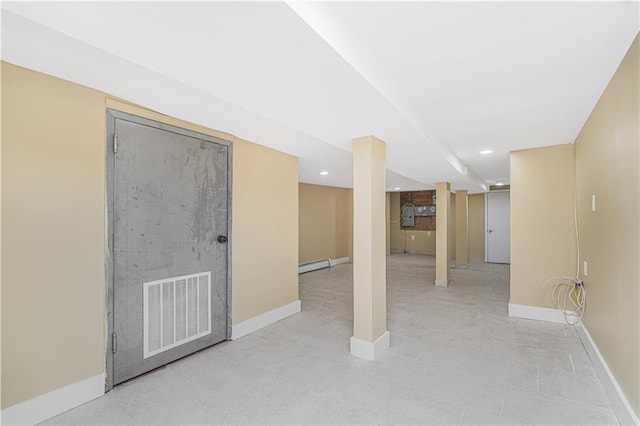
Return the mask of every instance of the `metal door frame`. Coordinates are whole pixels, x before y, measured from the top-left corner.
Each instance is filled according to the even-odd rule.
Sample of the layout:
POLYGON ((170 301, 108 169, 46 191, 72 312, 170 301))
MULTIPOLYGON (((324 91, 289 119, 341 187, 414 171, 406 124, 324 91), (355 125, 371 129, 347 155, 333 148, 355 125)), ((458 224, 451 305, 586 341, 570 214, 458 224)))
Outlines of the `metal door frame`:
POLYGON ((232 259, 232 176, 233 146, 232 142, 212 136, 178 127, 157 121, 112 109, 107 108, 106 113, 107 126, 106 157, 107 224, 106 235, 107 244, 105 270, 106 300, 105 320, 107 325, 106 344, 106 368, 105 393, 113 389, 114 365, 113 341, 111 337, 114 331, 114 258, 113 254, 114 246, 114 189, 115 167, 114 140, 116 118, 119 119, 184 136, 195 138, 227 147, 227 230, 226 234, 228 238, 226 255, 227 281, 226 285, 227 297, 226 340, 230 340, 232 319, 231 307, 232 259))

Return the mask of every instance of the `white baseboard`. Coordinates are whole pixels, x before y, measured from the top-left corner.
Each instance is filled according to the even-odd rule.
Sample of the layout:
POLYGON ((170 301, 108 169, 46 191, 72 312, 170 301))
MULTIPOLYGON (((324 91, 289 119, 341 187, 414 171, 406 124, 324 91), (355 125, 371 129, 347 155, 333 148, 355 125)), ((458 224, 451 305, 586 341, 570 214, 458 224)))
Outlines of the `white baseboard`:
POLYGON ((1 410, 1 414, 0 423, 4 425, 31 425, 39 423, 64 412, 101 396, 105 393, 105 380, 106 374, 103 373, 71 384, 1 410))
POLYGON ((370 342, 359 339, 352 336, 350 340, 350 353, 354 356, 371 361, 373 361, 390 347, 390 333, 387 331, 374 342, 370 342))
POLYGON ((579 336, 590 357, 607 396, 618 419, 621 425, 640 425, 640 420, 634 411, 609 367, 584 324, 580 323, 576 327, 579 336))
POLYGON ((436 279, 434 283, 436 287, 447 287, 449 282, 449 280, 440 280, 436 279))
POLYGON ((300 274, 317 270, 329 267, 331 266, 330 259, 326 259, 318 261, 312 262, 311 262, 299 265, 298 269, 298 273, 300 274))
POLYGON ((232 335, 231 339, 235 340, 258 330, 297 313, 301 312, 301 303, 300 299, 277 308, 235 325, 232 325, 232 335))
POLYGON ((508 305, 508 313, 509 317, 513 317, 536 320, 557 323, 567 324, 563 313, 559 310, 551 308, 514 304, 510 303, 508 305))
POLYGON ((329 258, 330 267, 350 262, 350 258, 348 257, 340 257, 342 258, 330 259, 329 258))
POLYGON ((300 274, 312 271, 329 267, 329 268, 340 264, 347 263, 351 260, 348 256, 335 259, 329 258, 312 262, 305 263, 299 265, 298 269, 298 273, 300 274))

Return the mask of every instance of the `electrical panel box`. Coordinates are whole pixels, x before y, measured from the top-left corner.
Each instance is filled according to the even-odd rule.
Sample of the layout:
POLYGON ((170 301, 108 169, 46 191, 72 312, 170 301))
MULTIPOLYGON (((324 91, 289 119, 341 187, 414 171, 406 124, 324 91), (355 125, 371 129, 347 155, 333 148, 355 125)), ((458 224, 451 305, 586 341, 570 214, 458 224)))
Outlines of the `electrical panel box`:
POLYGON ((415 226, 415 207, 410 204, 406 204, 402 207, 401 214, 401 227, 411 227, 415 226))
POLYGON ((415 220, 413 216, 405 218, 403 216, 401 226, 404 227, 414 227, 415 225, 415 220))
POLYGON ((415 209, 415 216, 435 216, 436 214, 436 207, 434 206, 416 206, 415 209))

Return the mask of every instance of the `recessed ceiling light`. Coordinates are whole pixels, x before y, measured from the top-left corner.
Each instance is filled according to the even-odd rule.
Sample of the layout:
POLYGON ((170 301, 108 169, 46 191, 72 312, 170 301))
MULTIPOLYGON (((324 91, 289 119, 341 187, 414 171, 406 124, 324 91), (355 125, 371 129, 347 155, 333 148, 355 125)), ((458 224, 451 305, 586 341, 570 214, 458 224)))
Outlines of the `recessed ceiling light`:
POLYGON ((321 170, 320 175, 327 175, 330 173, 327 171, 322 171, 321 170))
POLYGON ((491 150, 487 149, 487 150, 480 151, 480 154, 483 155, 487 155, 493 153, 493 150, 491 150))
POLYGON ((395 187, 394 190, 397 190, 395 191, 402 189, 399 187, 395 187))
POLYGON ((505 184, 501 181, 497 181, 495 185, 498 186, 502 186, 505 184))

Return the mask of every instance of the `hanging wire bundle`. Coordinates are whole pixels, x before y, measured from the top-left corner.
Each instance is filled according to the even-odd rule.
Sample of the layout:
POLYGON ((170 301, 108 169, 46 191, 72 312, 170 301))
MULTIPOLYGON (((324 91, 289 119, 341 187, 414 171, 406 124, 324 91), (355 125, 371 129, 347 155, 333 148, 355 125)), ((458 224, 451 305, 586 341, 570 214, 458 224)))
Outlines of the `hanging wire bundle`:
POLYGON ((586 291, 583 283, 580 279, 563 276, 555 276, 544 282, 542 289, 543 293, 547 287, 552 286, 551 297, 554 308, 560 310, 564 316, 566 323, 570 325, 576 325, 581 321, 586 305, 586 291))

